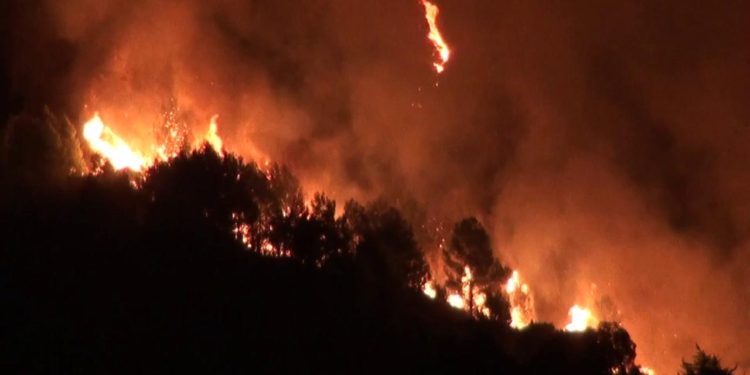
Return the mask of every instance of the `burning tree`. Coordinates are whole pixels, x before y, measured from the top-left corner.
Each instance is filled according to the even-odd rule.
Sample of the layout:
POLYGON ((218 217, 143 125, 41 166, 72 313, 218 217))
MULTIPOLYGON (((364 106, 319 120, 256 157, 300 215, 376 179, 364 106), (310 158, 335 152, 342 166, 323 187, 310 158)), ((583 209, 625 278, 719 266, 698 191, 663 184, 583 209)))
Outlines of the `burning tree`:
POLYGON ((486 304, 487 298, 502 299, 499 286, 510 276, 511 271, 502 265, 494 256, 489 235, 479 221, 475 218, 468 218, 456 223, 448 247, 443 249, 443 258, 447 277, 446 288, 456 291, 461 289, 468 304, 468 310, 473 313, 482 313, 481 309, 477 309, 477 304, 493 306, 495 311, 490 311, 490 315, 507 317, 507 303, 500 303, 501 300, 486 304), (499 307, 502 311, 497 311, 499 307))

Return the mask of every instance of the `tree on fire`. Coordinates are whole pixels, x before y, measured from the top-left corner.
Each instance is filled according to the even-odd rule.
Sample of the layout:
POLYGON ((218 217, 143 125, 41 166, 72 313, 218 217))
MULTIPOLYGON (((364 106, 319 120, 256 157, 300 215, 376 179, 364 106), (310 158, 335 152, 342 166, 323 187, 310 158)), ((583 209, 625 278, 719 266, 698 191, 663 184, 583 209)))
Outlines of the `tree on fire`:
POLYGON ((252 249, 263 252, 264 242, 271 244, 278 255, 287 250, 289 239, 282 235, 285 229, 294 228, 294 222, 304 214, 305 208, 303 195, 299 182, 286 167, 276 164, 267 167, 255 180, 257 186, 253 188, 252 194, 260 209, 260 216, 258 221, 252 225, 252 249))
POLYGON ((474 310, 473 301, 474 287, 487 295, 492 316, 502 317, 507 321, 507 304, 499 293, 501 284, 510 276, 511 271, 505 267, 495 258, 489 235, 479 221, 472 217, 460 221, 454 226, 449 244, 442 252, 447 278, 446 287, 455 290, 461 290, 462 280, 466 273, 465 267, 469 269, 471 276, 469 283, 469 295, 470 310, 474 310))

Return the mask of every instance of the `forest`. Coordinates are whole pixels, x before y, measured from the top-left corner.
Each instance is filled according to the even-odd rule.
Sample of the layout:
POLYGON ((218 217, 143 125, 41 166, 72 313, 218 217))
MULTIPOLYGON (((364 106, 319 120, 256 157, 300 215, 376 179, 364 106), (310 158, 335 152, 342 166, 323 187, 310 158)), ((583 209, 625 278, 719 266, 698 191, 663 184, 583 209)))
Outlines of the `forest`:
MULTIPOLYGON (((605 322, 582 332, 566 332, 540 321, 519 330, 510 327, 509 300, 498 288, 508 280, 511 271, 497 259, 489 234, 475 217, 450 224, 445 246, 440 247, 446 280, 432 300, 422 291, 432 272, 424 253, 434 242, 415 208, 385 200, 336 202, 317 192, 308 201, 292 171, 280 164, 260 165, 206 145, 153 165, 141 173, 118 171, 95 154, 82 152, 80 136, 67 118, 46 110, 42 115, 11 116, 2 132, 0 180, 0 228, 3 245, 0 251, 0 291, 3 302, 4 367, 23 373, 95 372, 100 373, 161 373, 191 370, 216 373, 246 371, 312 373, 335 372, 380 373, 625 374, 643 374, 636 358, 636 344, 618 322, 605 322), (464 268, 470 268, 474 287, 486 296, 486 311, 453 308, 444 301, 446 289, 459 287, 464 268)), ((731 374, 734 369, 722 366, 718 358, 696 346, 696 355, 683 361, 679 374, 731 374)))

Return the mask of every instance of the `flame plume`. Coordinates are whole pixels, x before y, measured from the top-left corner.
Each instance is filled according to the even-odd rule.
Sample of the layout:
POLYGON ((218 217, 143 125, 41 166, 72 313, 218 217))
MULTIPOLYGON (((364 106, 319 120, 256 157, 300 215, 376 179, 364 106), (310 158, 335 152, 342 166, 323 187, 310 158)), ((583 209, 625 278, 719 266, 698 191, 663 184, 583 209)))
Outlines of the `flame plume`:
POLYGON ((115 170, 128 169, 135 171, 140 171, 149 164, 146 158, 131 149, 126 142, 119 137, 108 127, 102 121, 98 113, 95 113, 94 117, 85 124, 83 128, 83 135, 91 148, 96 152, 100 154, 111 163, 115 170))
POLYGON ((423 288, 423 293, 432 299, 436 298, 437 294, 437 292, 434 288, 433 282, 431 281, 427 281, 429 282, 426 282, 423 288))
POLYGON ((421 0, 422 3, 425 9, 425 17, 429 26, 429 32, 428 37, 432 42, 439 56, 439 61, 433 63, 437 73, 443 72, 445 68, 445 64, 448 62, 451 53, 450 49, 444 40, 440 31, 437 25, 437 19, 439 12, 439 8, 431 2, 425 0, 421 0))
MULTIPOLYGON (((149 157, 140 152, 133 150, 123 139, 116 135, 112 129, 106 126, 97 112, 83 127, 83 136, 91 149, 110 162, 115 170, 129 169, 136 172, 140 172, 152 165, 156 159, 166 161, 176 156, 182 144, 186 143, 188 129, 175 121, 171 114, 165 126, 165 133, 159 147, 152 147, 149 157)), ((209 129, 201 142, 194 145, 194 148, 198 148, 204 142, 208 143, 219 155, 223 156, 223 140, 219 137, 217 123, 218 115, 214 115, 210 120, 209 129)))
POLYGON ((217 123, 218 115, 214 115, 210 121, 209 129, 205 136, 205 141, 210 144, 215 151, 220 155, 223 155, 223 142, 221 138, 217 135, 218 128, 217 123))
POLYGON ((510 325, 512 328, 521 329, 529 325, 533 319, 533 302, 531 298, 529 286, 521 281, 518 271, 513 271, 512 275, 508 280, 505 287, 505 291, 508 296, 508 300, 510 304, 510 309, 511 321, 510 325))
POLYGON ((575 304, 569 311, 569 315, 571 318, 571 322, 565 326, 565 330, 571 332, 581 332, 586 330, 587 328, 594 327, 598 324, 598 320, 593 316, 592 312, 588 309, 583 308, 575 304))

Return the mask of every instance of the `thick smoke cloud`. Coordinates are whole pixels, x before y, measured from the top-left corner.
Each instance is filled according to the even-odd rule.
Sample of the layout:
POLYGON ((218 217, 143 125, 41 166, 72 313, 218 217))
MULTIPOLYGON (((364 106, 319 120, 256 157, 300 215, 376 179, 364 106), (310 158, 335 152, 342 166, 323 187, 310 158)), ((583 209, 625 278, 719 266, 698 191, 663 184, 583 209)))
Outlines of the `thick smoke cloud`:
POLYGON ((437 77, 431 69, 432 52, 421 6, 416 0, 304 1, 239 0, 201 1, 8 1, 4 15, 10 37, 4 41, 8 110, 17 112, 47 105, 81 123, 96 110, 120 133, 145 147, 162 113, 175 102, 199 133, 214 113, 220 113, 220 131, 229 149, 250 157, 268 157, 291 165, 309 190, 325 190, 337 199, 414 196, 435 214, 452 218, 475 214, 492 228, 499 257, 521 270, 535 290, 540 319, 561 323, 570 304, 584 301, 594 283, 598 293, 610 295, 622 311, 624 323, 638 343, 641 361, 668 373, 698 344, 750 369, 750 356, 743 339, 750 336, 750 286, 747 281, 750 193, 749 149, 750 52, 743 43, 750 31, 747 5, 739 1, 598 2, 494 1, 440 0, 442 30, 454 53, 444 73, 437 77))

